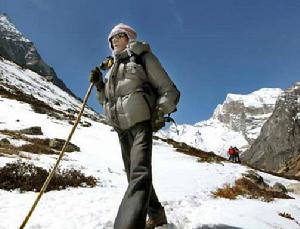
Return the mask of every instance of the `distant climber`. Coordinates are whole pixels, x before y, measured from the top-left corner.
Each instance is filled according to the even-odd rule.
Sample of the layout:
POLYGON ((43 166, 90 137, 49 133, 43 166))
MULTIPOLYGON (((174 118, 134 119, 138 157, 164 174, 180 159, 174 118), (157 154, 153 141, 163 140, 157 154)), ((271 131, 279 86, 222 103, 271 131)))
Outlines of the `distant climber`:
POLYGON ((227 152, 229 156, 229 161, 235 162, 234 161, 234 155, 235 151, 233 147, 231 145, 227 152))
POLYGON ((240 150, 236 147, 232 148, 234 149, 234 152, 233 161, 237 163, 241 163, 239 155, 240 154, 240 150))
POLYGON ((229 161, 236 162, 234 163, 239 163, 241 162, 240 159, 239 155, 240 151, 236 146, 234 147, 230 146, 230 147, 227 152, 229 156, 229 161))

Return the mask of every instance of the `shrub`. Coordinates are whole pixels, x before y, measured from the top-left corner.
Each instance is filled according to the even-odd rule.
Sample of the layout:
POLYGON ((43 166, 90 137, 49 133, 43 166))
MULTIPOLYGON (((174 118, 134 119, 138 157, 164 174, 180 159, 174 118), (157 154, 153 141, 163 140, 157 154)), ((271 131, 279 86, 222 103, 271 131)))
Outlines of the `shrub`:
POLYGON ((249 197, 247 198, 256 199, 261 199, 264 201, 268 202, 273 201, 274 198, 289 199, 293 199, 293 198, 284 193, 260 188, 258 185, 250 181, 249 179, 245 178, 241 178, 235 181, 235 185, 231 187, 231 186, 227 184, 222 188, 217 189, 216 191, 212 192, 215 197, 218 197, 230 199, 236 199, 238 195, 249 197))
MULTIPOLYGON (((47 178, 50 172, 40 167, 27 163, 18 160, 18 161, 11 163, 6 164, 4 167, 0 168, 0 189, 9 190, 19 189, 21 192, 26 191, 33 191, 38 192, 41 188, 44 182, 47 178)), ((58 169, 49 184, 46 191, 56 190, 60 190, 69 187, 95 187, 97 183, 97 179, 92 176, 86 176, 79 171, 74 169, 66 169, 62 170, 58 169)))

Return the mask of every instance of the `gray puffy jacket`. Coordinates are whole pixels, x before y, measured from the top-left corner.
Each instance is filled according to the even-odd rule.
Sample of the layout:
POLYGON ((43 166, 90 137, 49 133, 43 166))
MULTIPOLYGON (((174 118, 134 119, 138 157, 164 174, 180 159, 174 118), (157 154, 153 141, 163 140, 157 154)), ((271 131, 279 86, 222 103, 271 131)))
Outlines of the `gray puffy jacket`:
POLYGON ((156 57, 152 53, 148 44, 144 42, 132 41, 122 53, 115 55, 114 64, 105 76, 105 85, 103 90, 97 91, 97 95, 98 99, 103 106, 107 122, 116 128, 125 130, 131 127, 137 123, 151 119, 152 114, 155 109, 160 109, 165 115, 174 111, 179 100, 180 93, 165 71, 156 57))

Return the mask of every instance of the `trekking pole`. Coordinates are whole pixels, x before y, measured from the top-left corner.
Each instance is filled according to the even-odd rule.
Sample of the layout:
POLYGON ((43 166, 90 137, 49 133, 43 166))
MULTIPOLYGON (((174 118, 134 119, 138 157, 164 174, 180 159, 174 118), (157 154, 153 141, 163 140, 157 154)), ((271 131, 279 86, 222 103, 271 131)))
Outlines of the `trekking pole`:
POLYGON ((75 122, 71 131, 63 147, 62 148, 58 158, 54 167, 51 172, 48 176, 41 189, 32 206, 30 210, 22 223, 20 227, 20 229, 23 229, 27 223, 33 212, 38 203, 46 189, 49 183, 54 175, 59 163, 63 156, 66 148, 71 139, 72 136, 79 122, 82 115, 89 96, 94 85, 93 83, 90 83, 89 87, 85 96, 83 102, 80 112, 78 115, 76 122, 75 122))

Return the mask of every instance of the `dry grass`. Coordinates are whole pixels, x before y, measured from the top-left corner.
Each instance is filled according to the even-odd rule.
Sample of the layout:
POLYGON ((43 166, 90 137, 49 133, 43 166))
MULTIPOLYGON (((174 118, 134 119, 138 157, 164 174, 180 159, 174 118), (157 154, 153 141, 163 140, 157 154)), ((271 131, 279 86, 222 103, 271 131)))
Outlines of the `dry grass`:
POLYGON ((32 109, 38 113, 55 113, 62 114, 64 113, 60 111, 55 109, 47 104, 37 99, 31 95, 28 95, 24 93, 16 87, 15 87, 11 85, 3 84, 7 87, 11 89, 12 90, 7 90, 7 89, 1 86, 0 87, 0 95, 3 97, 8 98, 14 100, 21 101, 25 103, 27 103, 31 105, 32 109))
POLYGON ((267 202, 273 201, 274 198, 287 199, 293 199, 293 198, 283 193, 259 188, 258 185, 257 185, 246 178, 241 178, 237 180, 236 181, 234 186, 226 185, 222 188, 217 189, 216 191, 212 192, 215 197, 218 197, 230 199, 235 199, 239 196, 244 196, 251 199, 260 199, 267 202))
POLYGON ((28 152, 35 154, 59 154, 59 152, 57 151, 52 150, 50 147, 44 145, 34 144, 26 144, 16 148, 18 149, 16 150, 28 152))
POLYGON ((8 146, 4 147, 0 147, 0 156, 5 156, 18 155, 19 153, 19 152, 16 148, 16 147, 11 146, 8 146))
MULTIPOLYGON (((8 145, 4 147, 0 147, 0 153, 3 155, 19 155, 19 151, 23 151, 35 154, 59 154, 60 148, 54 147, 56 148, 50 148, 49 145, 50 139, 30 138, 23 134, 18 131, 4 130, 0 130, 0 133, 9 137, 16 140, 22 140, 27 142, 29 143, 18 147, 12 145, 8 145)), ((70 152, 72 151, 68 150, 68 146, 67 145, 66 152, 70 152)), ((74 144, 70 143, 69 143, 70 146, 74 144)))
MULTIPOLYGON (((0 168, 0 189, 9 190, 19 189, 21 192, 26 191, 34 191, 36 192, 40 190, 49 173, 50 172, 40 167, 35 166, 32 164, 25 163, 20 161, 15 162, 7 164, 4 167, 0 168)), ((97 179, 92 176, 86 176, 79 171, 74 169, 69 170, 58 170, 52 179, 48 186, 47 191, 64 189, 68 187, 95 187, 97 183, 97 179)))

